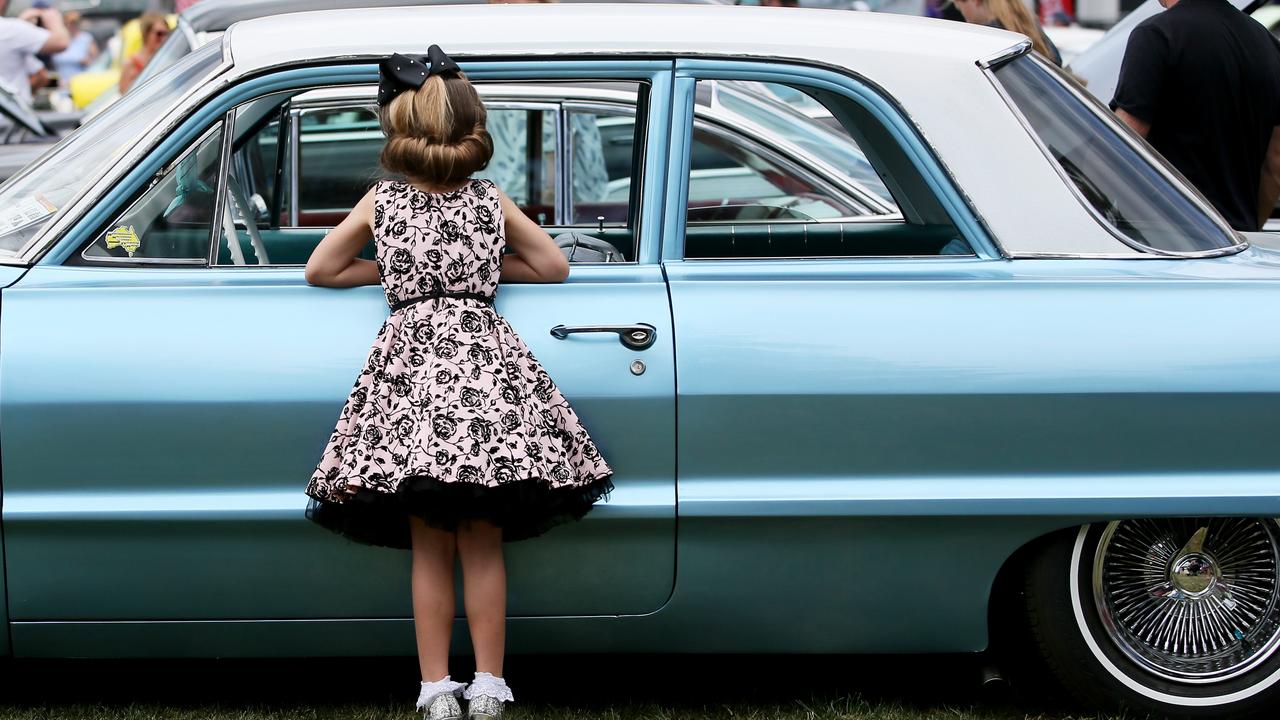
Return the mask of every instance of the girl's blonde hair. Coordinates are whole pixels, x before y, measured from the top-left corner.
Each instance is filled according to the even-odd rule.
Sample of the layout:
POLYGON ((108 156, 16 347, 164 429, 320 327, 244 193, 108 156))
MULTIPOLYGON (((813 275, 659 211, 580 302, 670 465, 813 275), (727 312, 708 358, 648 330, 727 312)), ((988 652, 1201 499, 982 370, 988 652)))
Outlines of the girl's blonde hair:
POLYGON ((1053 54, 1046 43, 1042 30, 1028 8, 1022 0, 984 0, 987 4, 992 15, 1000 22, 1004 29, 1020 33, 1027 36, 1032 41, 1034 49, 1046 57, 1052 58, 1053 54))
POLYGON ((417 90, 403 90, 380 111, 380 123, 387 140, 380 156, 381 165, 390 172, 432 185, 457 185, 474 173, 486 167, 493 153, 493 142, 486 128, 486 109, 475 89, 461 72, 449 76, 433 75, 417 90))

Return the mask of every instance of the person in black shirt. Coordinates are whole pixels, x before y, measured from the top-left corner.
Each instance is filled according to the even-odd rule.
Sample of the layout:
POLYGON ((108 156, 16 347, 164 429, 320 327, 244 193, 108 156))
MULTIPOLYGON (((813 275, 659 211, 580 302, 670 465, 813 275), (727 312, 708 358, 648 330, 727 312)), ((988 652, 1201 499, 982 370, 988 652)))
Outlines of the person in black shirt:
POLYGON ((1256 231, 1265 222, 1280 192, 1280 43, 1261 25, 1224 0, 1160 0, 1167 10, 1140 23, 1130 34, 1111 108, 1201 191, 1235 229, 1256 231))

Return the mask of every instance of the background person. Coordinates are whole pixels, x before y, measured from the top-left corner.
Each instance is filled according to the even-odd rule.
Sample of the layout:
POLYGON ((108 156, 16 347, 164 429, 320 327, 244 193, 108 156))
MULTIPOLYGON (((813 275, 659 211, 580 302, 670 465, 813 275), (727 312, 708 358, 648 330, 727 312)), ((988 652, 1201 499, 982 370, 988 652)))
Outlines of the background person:
POLYGON ((1035 50, 1058 66, 1062 66, 1062 58, 1057 48, 1044 32, 1040 25, 1031 12, 1021 0, 954 0, 953 4, 960 12, 968 23, 979 24, 1020 33, 1031 39, 1035 50))
POLYGON ((167 37, 170 30, 166 18, 158 13, 145 13, 139 19, 139 24, 142 35, 142 48, 136 53, 126 59, 122 68, 119 86, 121 93, 127 92, 142 70, 151 59, 167 37))
POLYGON ((81 14, 77 11, 70 11, 64 14, 64 22, 70 38, 66 48, 52 56, 53 67, 58 76, 60 86, 67 87, 71 77, 84 71, 87 67, 99 54, 99 49, 93 35, 84 31, 81 26, 81 14))
MULTIPOLYGON (((38 8, 32 7, 22 12, 16 19, 0 17, 0 83, 17 97, 28 104, 32 102, 32 82, 37 80, 43 65, 37 58, 37 54, 47 54, 60 52, 68 46, 69 38, 61 13, 53 8, 38 8)), ((8 0, 0 0, 0 15, 7 9, 8 0)))
POLYGON ((1280 45, 1265 27, 1224 0, 1160 0, 1166 9, 1135 26, 1129 38, 1111 107, 1123 121, 1143 137, 1193 183, 1236 230, 1258 230, 1276 203, 1280 147, 1277 130, 1280 121, 1280 45))

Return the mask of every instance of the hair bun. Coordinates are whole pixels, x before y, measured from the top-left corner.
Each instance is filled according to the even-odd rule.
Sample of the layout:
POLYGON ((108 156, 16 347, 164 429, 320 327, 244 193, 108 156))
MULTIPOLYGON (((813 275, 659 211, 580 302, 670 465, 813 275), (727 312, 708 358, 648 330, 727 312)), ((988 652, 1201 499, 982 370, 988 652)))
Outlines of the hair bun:
POLYGON ((431 76, 419 90, 404 91, 382 109, 381 119, 387 142, 380 156, 381 163, 388 171, 437 185, 455 185, 486 166, 493 155, 493 142, 486 128, 487 112, 477 93, 465 76, 460 73, 454 77, 431 76))

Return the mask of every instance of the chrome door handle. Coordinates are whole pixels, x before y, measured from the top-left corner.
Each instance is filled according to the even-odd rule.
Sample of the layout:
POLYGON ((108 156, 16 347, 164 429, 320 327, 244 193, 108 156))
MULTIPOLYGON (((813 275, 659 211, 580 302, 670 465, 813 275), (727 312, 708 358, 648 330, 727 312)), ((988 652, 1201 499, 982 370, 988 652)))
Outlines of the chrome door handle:
POLYGON ((643 350, 653 345, 656 340, 656 328, 646 323, 637 323, 629 325, 592 325, 572 326, 558 325, 550 329, 550 334, 554 337, 562 340, 567 339, 570 334, 577 333, 612 332, 618 334, 620 342, 629 349, 636 350, 643 350))

